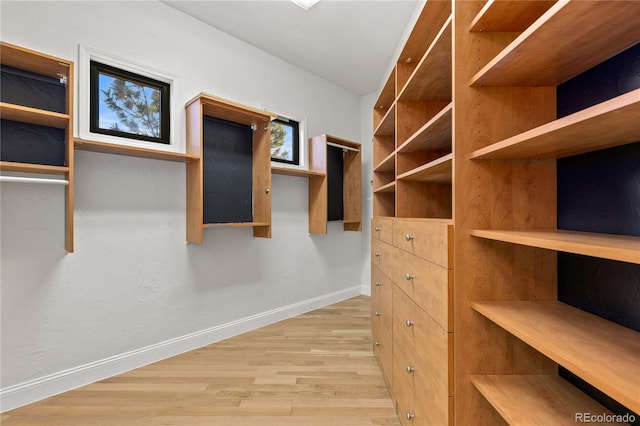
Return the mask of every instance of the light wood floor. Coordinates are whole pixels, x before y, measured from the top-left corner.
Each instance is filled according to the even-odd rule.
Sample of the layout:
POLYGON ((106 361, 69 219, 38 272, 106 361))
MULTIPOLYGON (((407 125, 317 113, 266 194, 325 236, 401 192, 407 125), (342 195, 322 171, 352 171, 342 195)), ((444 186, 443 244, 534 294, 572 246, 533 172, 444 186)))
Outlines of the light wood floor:
POLYGON ((229 339, 2 414, 0 420, 3 426, 20 425, 106 425, 110 426, 141 425, 303 425, 307 426, 368 425, 399 425, 395 411, 371 348, 370 318, 370 298, 365 296, 358 297, 229 339))

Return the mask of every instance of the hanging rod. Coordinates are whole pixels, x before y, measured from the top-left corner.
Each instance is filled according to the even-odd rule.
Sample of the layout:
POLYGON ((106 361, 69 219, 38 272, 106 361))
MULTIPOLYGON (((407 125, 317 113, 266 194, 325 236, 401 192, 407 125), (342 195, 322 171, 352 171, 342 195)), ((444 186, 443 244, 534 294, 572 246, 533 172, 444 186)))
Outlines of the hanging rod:
POLYGON ((66 185, 70 184, 68 180, 59 179, 39 178, 20 177, 14 176, 0 176, 0 182, 5 182, 28 183, 54 184, 66 185))
POLYGON ((346 150, 358 152, 360 151, 359 149, 331 142, 327 142, 327 145, 337 147, 346 150))

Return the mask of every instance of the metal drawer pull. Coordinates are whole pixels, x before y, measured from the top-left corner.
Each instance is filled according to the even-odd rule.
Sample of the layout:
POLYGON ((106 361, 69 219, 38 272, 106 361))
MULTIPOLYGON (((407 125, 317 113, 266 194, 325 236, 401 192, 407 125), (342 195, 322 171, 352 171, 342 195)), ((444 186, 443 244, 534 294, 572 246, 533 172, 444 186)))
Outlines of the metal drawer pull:
POLYGON ((407 366, 406 369, 407 373, 410 374, 414 372, 416 370, 413 367, 409 366, 407 366))
POLYGON ((405 240, 408 242, 414 239, 414 237, 412 235, 408 234, 405 235, 405 240))
POLYGON ((377 281, 375 283, 376 288, 377 286, 378 288, 381 284, 381 282, 377 281))
POLYGON ((415 417, 414 414, 413 414, 409 412, 408 411, 405 415, 406 419, 411 421, 415 417))
POLYGON ((381 228, 381 227, 376 226, 375 229, 376 232, 380 232, 381 228))
POLYGON ((405 273, 405 279, 408 280, 408 281, 413 279, 415 277, 411 274, 407 273, 406 275, 405 273))
POLYGON ((376 316, 378 317, 382 315, 382 313, 378 311, 376 311, 375 313, 375 317, 376 316))
POLYGON ((410 320, 407 320, 405 323, 407 327, 412 327, 410 326, 414 325, 414 322, 410 320))
POLYGON ((377 347, 381 346, 381 342, 377 341, 375 343, 376 348, 377 347))
POLYGON ((375 252, 375 254, 373 254, 377 257, 380 257, 381 255, 381 253, 379 252, 375 252))

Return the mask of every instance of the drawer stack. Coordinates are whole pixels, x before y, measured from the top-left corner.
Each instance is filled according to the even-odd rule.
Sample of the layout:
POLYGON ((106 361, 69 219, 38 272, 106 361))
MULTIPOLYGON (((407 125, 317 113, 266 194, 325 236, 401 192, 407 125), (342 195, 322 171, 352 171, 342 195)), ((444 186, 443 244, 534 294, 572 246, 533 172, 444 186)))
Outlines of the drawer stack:
POLYGON ((441 425, 452 424, 453 397, 452 356, 453 329, 451 302, 453 275, 451 252, 453 228, 450 221, 421 219, 415 220, 373 218, 372 224, 372 331, 375 353, 397 407, 397 412, 404 425, 441 425))

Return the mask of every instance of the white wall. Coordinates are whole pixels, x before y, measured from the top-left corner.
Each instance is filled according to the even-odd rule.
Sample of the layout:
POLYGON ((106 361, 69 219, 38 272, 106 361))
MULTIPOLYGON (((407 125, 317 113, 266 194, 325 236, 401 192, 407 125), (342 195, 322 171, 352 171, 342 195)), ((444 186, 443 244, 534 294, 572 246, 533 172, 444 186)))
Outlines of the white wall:
MULTIPOLYGON (((354 295, 368 287, 368 236, 370 205, 364 204, 363 233, 343 232, 340 224, 330 224, 328 236, 309 236, 307 229, 307 179, 274 174, 272 183, 273 239, 254 239, 250 229, 206 229, 203 246, 185 244, 185 164, 122 156, 76 151, 75 254, 64 253, 63 188, 10 183, 1 184, 1 381, 4 409, 110 374, 222 337, 220 327, 248 317, 247 327, 274 320, 284 306, 283 315, 354 295)), ((326 133, 352 140, 362 140, 365 151, 363 170, 371 169, 370 122, 361 133, 361 114, 372 114, 370 106, 361 113, 361 98, 157 2, 1 2, 1 40, 75 61, 80 43, 178 76, 180 105, 202 91, 256 107, 267 105, 308 118, 308 135, 326 133)), ((370 190, 366 171, 362 189, 365 201, 370 190)), ((184 112, 181 108, 180 137, 184 137, 184 112)))

